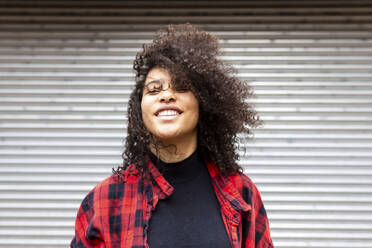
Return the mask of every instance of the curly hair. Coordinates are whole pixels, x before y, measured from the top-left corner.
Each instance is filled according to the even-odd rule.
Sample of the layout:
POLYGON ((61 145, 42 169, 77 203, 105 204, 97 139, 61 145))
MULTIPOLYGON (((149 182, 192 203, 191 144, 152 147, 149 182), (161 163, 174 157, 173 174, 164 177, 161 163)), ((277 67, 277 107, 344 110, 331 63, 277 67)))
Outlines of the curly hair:
POLYGON ((252 104, 248 103, 247 99, 254 96, 250 86, 235 76, 236 70, 217 57, 223 55, 220 50, 217 37, 207 32, 198 29, 189 23, 178 25, 170 25, 157 31, 152 43, 143 45, 143 50, 137 53, 133 66, 136 73, 135 86, 128 102, 128 118, 127 135, 125 143, 125 148, 122 154, 123 164, 117 170, 113 169, 114 174, 124 170, 131 164, 135 164, 139 172, 144 172, 148 161, 149 145, 155 145, 158 152, 159 144, 146 128, 142 119, 141 105, 142 93, 147 73, 155 66, 164 68, 170 72, 173 84, 187 86, 195 96, 199 103, 199 118, 197 126, 197 139, 198 147, 206 158, 218 166, 222 174, 227 175, 242 172, 242 168, 237 162, 239 158, 239 136, 248 138, 252 134, 250 128, 260 126, 262 122, 252 104))

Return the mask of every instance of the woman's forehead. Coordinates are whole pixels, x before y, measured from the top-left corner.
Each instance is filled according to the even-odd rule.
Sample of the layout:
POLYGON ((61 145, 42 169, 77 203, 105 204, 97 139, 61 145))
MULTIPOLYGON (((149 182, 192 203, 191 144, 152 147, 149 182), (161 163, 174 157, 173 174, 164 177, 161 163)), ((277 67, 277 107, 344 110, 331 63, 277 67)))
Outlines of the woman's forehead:
POLYGON ((176 75, 179 73, 177 71, 173 72, 177 74, 173 74, 171 69, 166 68, 159 66, 153 66, 149 71, 146 76, 144 84, 146 85, 152 82, 156 81, 160 81, 160 83, 166 83, 180 85, 184 85, 186 84, 192 87, 190 84, 192 83, 186 78, 183 77, 187 75, 183 75, 182 71, 181 73, 179 71, 180 75, 176 75))
POLYGON ((147 75, 149 77, 163 76, 170 77, 171 75, 170 71, 168 69, 157 66, 156 66, 152 68, 151 68, 147 75))
POLYGON ((145 83, 148 83, 153 81, 170 82, 172 81, 172 77, 169 71, 165 69, 160 67, 155 67, 157 68, 152 68, 148 73, 145 80, 145 83))

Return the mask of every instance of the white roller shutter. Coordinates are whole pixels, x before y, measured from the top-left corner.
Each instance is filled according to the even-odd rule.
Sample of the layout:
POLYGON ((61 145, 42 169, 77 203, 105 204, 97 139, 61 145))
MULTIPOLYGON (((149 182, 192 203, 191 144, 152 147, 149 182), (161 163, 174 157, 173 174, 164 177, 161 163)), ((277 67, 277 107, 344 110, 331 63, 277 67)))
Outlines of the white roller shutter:
POLYGON ((363 0, 347 1, 328 0, 320 1, 124 1, 40 1, 0 0, 0 247, 67 247, 73 235, 76 212, 82 199, 91 188, 111 173, 112 167, 121 164, 122 145, 126 134, 126 105, 134 80, 132 62, 141 45, 151 41, 154 30, 168 23, 183 23, 188 21, 214 33, 220 37, 225 59, 237 68, 242 79, 250 80, 258 97, 253 100, 266 125, 255 131, 255 140, 246 145, 249 149, 240 162, 260 190, 269 216, 274 244, 278 248, 301 247, 372 248, 372 11, 372 1, 363 0))

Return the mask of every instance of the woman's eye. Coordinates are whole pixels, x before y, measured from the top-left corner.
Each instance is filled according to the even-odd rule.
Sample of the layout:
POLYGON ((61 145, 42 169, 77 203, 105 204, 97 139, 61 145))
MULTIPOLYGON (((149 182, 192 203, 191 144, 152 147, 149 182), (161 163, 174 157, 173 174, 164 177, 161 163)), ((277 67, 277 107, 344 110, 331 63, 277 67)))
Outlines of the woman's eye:
POLYGON ((181 92, 188 92, 189 90, 189 88, 185 86, 179 85, 174 88, 176 90, 174 91, 181 92))
POLYGON ((176 91, 179 92, 187 92, 190 90, 187 88, 177 88, 176 91))
POLYGON ((148 93, 153 94, 158 93, 162 90, 158 88, 154 88, 152 89, 148 89, 148 93))
POLYGON ((160 92, 162 89, 162 85, 160 84, 151 83, 153 84, 149 84, 147 87, 147 92, 151 94, 155 94, 160 92))

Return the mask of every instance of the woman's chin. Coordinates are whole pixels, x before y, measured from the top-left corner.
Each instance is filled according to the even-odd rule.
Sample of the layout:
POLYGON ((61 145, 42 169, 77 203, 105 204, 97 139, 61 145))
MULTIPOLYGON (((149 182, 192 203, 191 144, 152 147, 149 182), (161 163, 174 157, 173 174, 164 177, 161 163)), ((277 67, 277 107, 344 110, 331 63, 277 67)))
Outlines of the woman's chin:
POLYGON ((155 136, 157 136, 155 137, 161 141, 165 142, 175 140, 178 138, 179 134, 177 131, 168 130, 164 130, 164 131, 157 132, 155 136))

